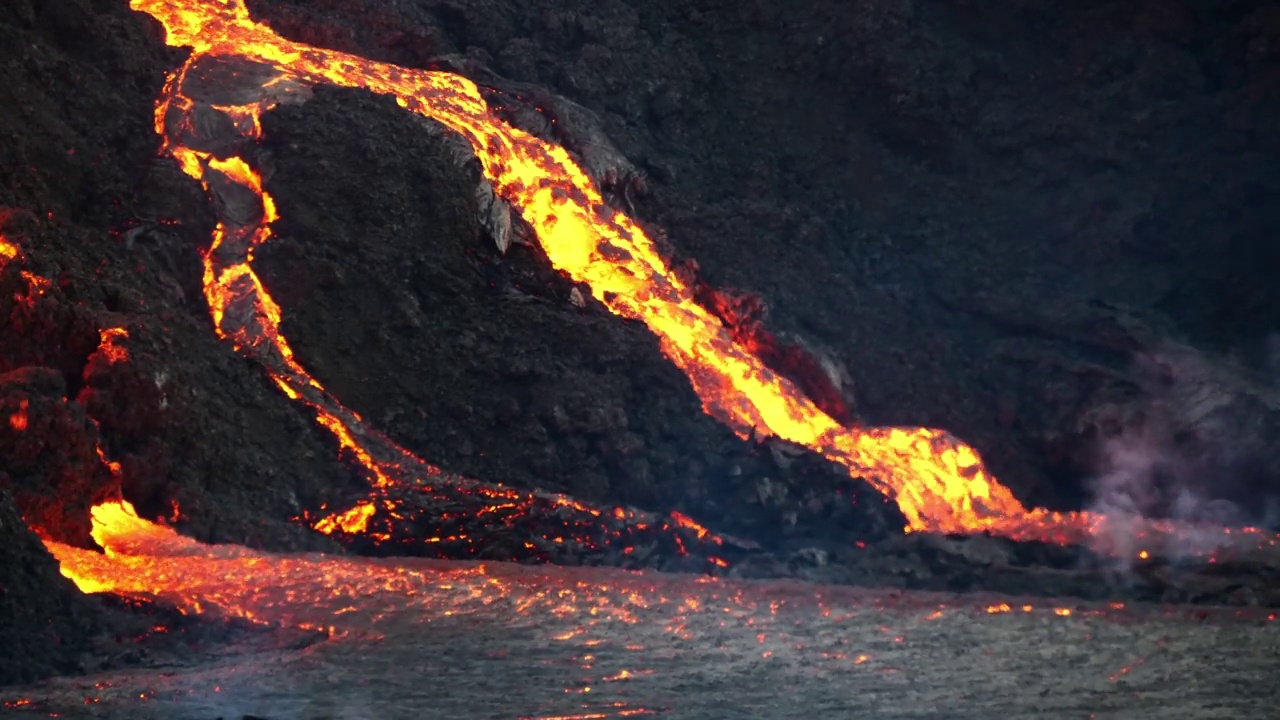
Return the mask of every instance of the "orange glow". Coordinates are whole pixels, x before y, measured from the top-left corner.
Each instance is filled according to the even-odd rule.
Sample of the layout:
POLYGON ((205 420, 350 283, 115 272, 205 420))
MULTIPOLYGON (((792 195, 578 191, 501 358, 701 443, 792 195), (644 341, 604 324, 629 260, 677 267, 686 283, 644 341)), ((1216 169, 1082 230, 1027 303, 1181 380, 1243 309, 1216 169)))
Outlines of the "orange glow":
MULTIPOLYGON (((53 285, 48 279, 35 274, 27 270, 20 270, 19 275, 26 281, 27 291, 25 295, 16 295, 14 299, 30 307, 34 306, 36 299, 43 296, 53 285)), ((4 269, 10 261, 26 259, 23 252, 17 245, 7 238, 0 236, 0 270, 4 269)))
POLYGON ((670 515, 675 525, 688 529, 693 531, 698 540, 709 539, 716 544, 722 544, 723 540, 710 534, 709 530, 699 524, 689 517, 676 511, 672 511, 670 515))
MULTIPOLYGON (((1029 510, 989 473, 976 451, 940 429, 843 427, 787 379, 776 374, 734 336, 721 319, 695 300, 694 290, 670 265, 638 222, 606 204, 598 186, 566 149, 539 139, 495 117, 474 82, 452 73, 405 68, 287 40, 251 18, 243 0, 131 0, 131 7, 154 17, 164 26, 168 45, 192 48, 188 60, 169 77, 156 109, 155 128, 180 167, 217 197, 236 197, 236 212, 223 214, 204 257, 204 288, 217 332, 243 353, 261 361, 283 392, 313 408, 320 423, 336 435, 343 450, 366 468, 376 489, 423 482, 442 473, 365 427, 362 419, 335 400, 301 367, 279 329, 281 312, 251 267, 254 249, 269 239, 278 212, 257 171, 240 156, 220 157, 184 144, 198 102, 186 94, 187 73, 202 63, 243 62, 247 71, 230 73, 245 104, 204 106, 225 115, 244 141, 256 141, 261 135, 261 114, 317 85, 330 84, 393 97, 402 108, 443 124, 471 144, 486 178, 533 229, 549 262, 618 316, 641 321, 657 336, 664 354, 686 374, 707 412, 744 437, 772 436, 804 446, 840 464, 898 503, 910 531, 987 532, 1011 538, 1073 544, 1105 535, 1113 521, 1100 515, 1029 510)), ((312 520, 329 532, 364 526, 389 501, 375 497, 340 515, 312 520)), ((1155 535, 1176 532, 1175 524, 1124 518, 1124 532, 1155 535)), ((679 514, 670 523, 716 543, 702 526, 679 514)), ((495 509, 515 501, 509 493, 492 496, 495 509)))
POLYGON ((366 532, 368 524, 376 509, 370 501, 363 501, 344 513, 326 517, 319 521, 314 528, 329 535, 338 530, 352 534, 366 532))
POLYGON ((47 278, 41 277, 25 270, 20 273, 27 281, 30 288, 37 295, 42 295, 50 289, 51 283, 47 278))
MULTIPOLYGON (((722 617, 741 613, 742 619, 790 611, 793 606, 763 598, 749 599, 743 586, 726 586, 709 577, 693 586, 675 575, 618 573, 607 579, 571 568, 549 575, 528 567, 504 563, 492 565, 404 561, 392 564, 374 560, 318 555, 274 555, 231 545, 205 546, 167 527, 140 519, 129 502, 113 501, 92 509, 93 539, 106 551, 100 553, 45 540, 65 575, 86 592, 112 592, 136 596, 158 596, 174 603, 182 612, 195 613, 211 610, 261 623, 319 629, 330 633, 375 632, 377 619, 399 607, 415 607, 428 617, 485 608, 502 598, 516 614, 580 619, 570 630, 557 626, 549 638, 590 648, 601 643, 590 631, 599 623, 645 623, 638 614, 663 607, 674 634, 690 616, 722 617)), ((648 670, 625 670, 601 677, 604 682, 620 681, 652 672, 648 670)), ((857 608, 850 606, 822 616, 836 621, 857 616, 857 608)), ((809 613, 812 608, 797 596, 796 612, 809 613)), ((777 620, 785 625, 794 619, 789 616, 777 620)), ((862 591, 845 589, 846 596, 862 591)))
POLYGON ((9 423, 12 429, 19 432, 24 432, 28 427, 28 422, 27 410, 29 406, 29 402, 26 398, 19 401, 19 409, 9 417, 9 423))
MULTIPOLYGON (((294 397, 322 388, 293 361, 293 353, 278 331, 280 312, 248 264, 253 248, 267 240, 277 212, 256 171, 238 157, 219 159, 184 146, 169 124, 169 114, 191 108, 194 102, 182 94, 187 70, 205 57, 238 58, 264 64, 279 73, 270 83, 303 85, 329 83, 393 96, 406 110, 438 120, 470 142, 489 181, 530 223, 552 265, 591 290, 593 296, 617 315, 642 321, 659 337, 664 353, 686 373, 708 412, 743 436, 772 435, 806 446, 843 465, 897 501, 913 530, 967 531, 986 530, 1026 536, 1045 523, 1064 519, 1028 513, 1006 488, 989 476, 975 451, 941 431, 924 428, 843 428, 820 410, 790 382, 767 369, 759 359, 735 342, 720 320, 694 300, 692 289, 671 269, 651 239, 633 219, 607 206, 596 184, 564 148, 544 142, 493 117, 475 84, 455 74, 402 68, 286 40, 253 20, 240 0, 132 0, 132 8, 151 14, 166 27, 168 44, 193 48, 188 63, 172 75, 157 109, 156 126, 184 170, 204 183, 233 183, 260 198, 257 221, 244 225, 219 224, 205 259, 206 293, 218 332, 242 349, 267 350, 280 364, 275 380, 294 397), (247 322, 242 311, 235 327, 226 322, 231 307, 254 309, 247 322)), ((264 83, 263 100, 223 110, 230 114, 246 137, 257 138, 260 114, 276 102, 264 83)), ((337 413, 320 410, 322 422, 339 434, 337 413)), ((359 455, 359 442, 342 442, 359 455)))
POLYGON ((113 364, 127 361, 129 356, 127 349, 117 343, 128 338, 128 332, 122 328, 108 328, 100 331, 100 344, 97 352, 106 358, 109 363, 113 364))

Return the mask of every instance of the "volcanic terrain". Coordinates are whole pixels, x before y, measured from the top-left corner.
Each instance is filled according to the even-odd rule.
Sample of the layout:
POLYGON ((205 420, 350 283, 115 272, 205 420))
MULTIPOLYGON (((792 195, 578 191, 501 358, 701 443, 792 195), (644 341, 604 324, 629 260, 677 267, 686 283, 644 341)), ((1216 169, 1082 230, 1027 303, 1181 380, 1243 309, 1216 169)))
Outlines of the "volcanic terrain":
MULTIPOLYGON (((941 674, 942 655, 979 643, 1016 669, 989 676, 1022 687, 1035 644, 1052 657, 1039 669, 1084 692, 971 703, 973 712, 1083 713, 1195 703, 1187 712, 1264 717, 1270 702, 1239 704, 1277 652, 1273 608, 1280 607, 1280 322, 1275 278, 1280 108, 1280 6, 1241 2, 969 2, 779 3, 394 0, 64 0, 9 3, 0 13, 5 133, 0 200, 0 630, 0 684, 95 673, 15 692, 5 706, 65 715, 79 702, 100 714, 139 712, 131 698, 169 702, 145 712, 409 716, 430 706, 449 716, 607 717, 667 713, 706 718, 737 702, 744 716, 891 710, 884 703, 810 688, 868 669, 860 693, 888 693, 888 675, 948 687, 981 681, 941 674), (480 702, 481 686, 423 701, 389 671, 337 677, 338 684, 393 686, 372 712, 322 699, 335 653, 354 653, 369 668, 408 663, 413 648, 463 642, 469 677, 547 666, 595 671, 571 682, 530 670, 527 702, 480 702), (1151 657, 1148 671, 1195 677, 1191 685, 1148 683, 1117 701, 1089 683, 1119 683, 1151 657), (1185 658, 1219 656, 1222 642, 1239 648, 1230 671, 1248 690, 1219 684, 1185 658), (562 698, 639 675, 653 678, 583 703, 562 698), (1153 646, 1103 679, 1086 679, 1142 642, 1153 646), (289 668, 271 679, 243 671, 272 656, 289 668), (742 687, 763 682, 793 688, 756 697, 742 687), (725 668, 681 684, 683 666, 725 668), (179 680, 155 680, 161 665, 186 667, 179 680)), ((940 713, 955 693, 915 690, 900 716, 940 713)))

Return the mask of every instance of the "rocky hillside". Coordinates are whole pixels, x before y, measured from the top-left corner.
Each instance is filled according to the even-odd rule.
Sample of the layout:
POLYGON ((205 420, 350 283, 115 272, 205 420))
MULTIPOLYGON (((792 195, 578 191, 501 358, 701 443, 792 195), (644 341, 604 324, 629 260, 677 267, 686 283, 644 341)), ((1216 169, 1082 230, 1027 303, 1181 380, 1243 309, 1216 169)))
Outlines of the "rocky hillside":
MULTIPOLYGON (((1150 512, 1268 522, 1266 497, 1280 496, 1280 406, 1275 377, 1277 197, 1280 112, 1280 4, 1217 0, 946 2, 695 2, 256 0, 250 8, 289 36, 411 66, 439 66, 560 96, 595 120, 554 130, 570 148, 583 151, 582 127, 599 127, 644 175, 618 190, 642 220, 664 228, 674 257, 694 260, 704 282, 762 298, 766 327, 827 363, 848 412, 866 423, 943 426, 978 447, 1001 479, 1030 505, 1134 507, 1150 512)), ((343 401, 418 455, 461 475, 661 511, 675 509, 781 552, 890 535, 897 518, 877 495, 816 459, 737 438, 708 416, 647 331, 576 297, 533 247, 517 244, 502 254, 478 225, 473 184, 424 129, 385 99, 322 88, 311 101, 268 116, 261 160, 283 217, 257 261, 301 361, 343 401)), ((201 190, 157 152, 152 101, 181 54, 162 45, 159 26, 117 0, 24 1, 0 8, 1 233, 22 252, 0 271, 0 406, 9 416, 26 407, 27 427, 0 422, 0 483, 26 518, 61 540, 89 544, 87 506, 119 488, 148 517, 174 517, 183 531, 204 539, 278 548, 333 547, 290 518, 347 498, 363 484, 329 436, 210 331, 199 266, 214 217, 201 190), (111 328, 128 362, 112 362, 101 348, 111 328), (99 448, 120 467, 116 477, 93 461, 99 448)), ((46 588, 13 583, 32 602, 77 602, 56 576, 46 588)), ((33 568, 46 561, 33 537, 14 527, 13 551, 33 568)))

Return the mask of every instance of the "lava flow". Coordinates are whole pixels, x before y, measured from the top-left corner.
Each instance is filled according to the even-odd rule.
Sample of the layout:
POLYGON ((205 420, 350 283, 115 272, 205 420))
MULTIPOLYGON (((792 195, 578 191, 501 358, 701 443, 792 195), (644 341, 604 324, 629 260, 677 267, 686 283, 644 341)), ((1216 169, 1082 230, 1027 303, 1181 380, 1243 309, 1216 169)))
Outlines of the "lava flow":
MULTIPOLYGON (((390 483, 386 471, 350 430, 359 419, 333 409, 333 400, 317 401, 323 390, 296 362, 278 328, 280 311, 249 266, 252 248, 266 240, 277 211, 255 170, 240 158, 201 143, 196 112, 218 113, 246 139, 258 137, 260 114, 280 102, 289 102, 313 84, 330 83, 394 96, 402 107, 442 123, 469 141, 491 183, 528 221, 553 266, 590 288, 594 297, 619 316, 641 320, 660 338, 664 353, 687 374, 709 413, 730 425, 740 436, 771 435, 812 448, 864 478, 898 502, 912 530, 971 532, 985 529, 1022 537, 1065 525, 1086 528, 1090 518, 1031 513, 987 472, 976 452, 941 431, 924 428, 844 428, 824 413, 789 381, 777 375, 733 339, 721 320, 695 300, 694 292, 662 258, 652 240, 634 220, 606 205, 596 184, 564 148, 543 141, 494 117, 475 83, 452 73, 407 69, 289 41, 252 19, 242 1, 133 0, 131 5, 164 23, 168 44, 193 48, 187 63, 172 76, 157 110, 157 130, 165 137, 167 149, 187 171, 236 212, 225 212, 206 257, 206 290, 218 331, 241 347, 271 358, 276 382, 292 397, 304 397, 319 410, 321 420, 374 474, 378 485, 390 483), (243 68, 229 73, 242 85, 258 83, 248 102, 208 101, 189 89, 188 75, 209 76, 218 63, 236 60, 259 64, 257 75, 243 68)), ((358 523, 363 513, 344 519, 358 523)))
MULTIPOLYGON (((117 500, 93 508, 93 537, 106 553, 45 541, 66 575, 86 591, 109 591, 135 597, 162 597, 187 613, 214 609, 226 615, 270 625, 309 628, 337 634, 378 634, 378 622, 408 605, 424 611, 414 622, 480 610, 499 600, 510 602, 515 613, 541 623, 549 618, 577 620, 580 624, 568 635, 553 638, 562 641, 584 634, 599 623, 637 624, 644 612, 667 608, 674 612, 667 631, 681 635, 681 620, 703 613, 714 620, 763 602, 776 617, 782 607, 814 610, 809 615, 840 619, 840 613, 857 614, 846 604, 851 597, 878 596, 877 592, 850 588, 820 588, 796 584, 774 587, 762 601, 749 583, 674 574, 644 574, 557 567, 546 570, 507 563, 483 564, 400 558, 389 561, 368 558, 270 554, 235 545, 204 545, 165 526, 139 518, 129 503, 117 500), (690 596, 689 587, 699 587, 698 597, 690 596), (830 598, 844 598, 832 607, 830 598)), ((950 611, 933 594, 920 591, 909 596, 890 595, 900 607, 916 606, 931 621, 950 611)), ((1013 604, 984 604, 976 596, 967 601, 975 615, 1013 612, 1013 604)), ((1020 612, 1070 617, 1072 608, 1019 603, 1020 612)), ((1088 610, 1093 614, 1109 614, 1125 609, 1122 602, 1088 610)))
MULTIPOLYGON (((644 322, 659 338, 664 353, 686 373, 708 412, 744 437, 774 436, 809 448, 842 465, 896 501, 908 522, 907 531, 988 532, 1016 539, 1081 542, 1107 529, 1108 519, 1097 515, 1029 510, 991 475, 974 449, 936 428, 845 428, 737 341, 721 319, 695 300, 695 292, 660 254, 654 242, 633 219, 606 204, 597 185, 564 148, 544 141, 495 117, 474 82, 453 73, 404 68, 287 40, 251 18, 243 0, 132 0, 131 6, 161 21, 169 45, 192 48, 187 62, 171 76, 157 107, 156 126, 169 153, 215 197, 222 217, 205 258, 205 289, 218 333, 263 362, 286 395, 307 402, 350 454, 372 473, 376 488, 396 485, 394 476, 435 477, 439 472, 365 427, 359 417, 336 401, 297 362, 279 330, 280 312, 251 268, 253 249, 268 239, 277 211, 256 170, 241 158, 245 146, 261 136, 260 115, 278 104, 304 98, 312 85, 326 83, 393 96, 401 107, 443 124, 470 143, 489 182, 528 221, 553 267, 590 288, 593 296, 615 314, 644 322)), ((381 501, 373 499, 342 515, 312 521, 320 529, 362 532, 381 501)), ((1171 533, 1173 525, 1124 518, 1123 528, 1140 534, 1171 533)))
MULTIPOLYGON (((1243 643, 1242 638, 1275 621, 1266 611, 1172 608, 1093 603, 1054 605, 1018 598, 889 591, 780 582, 746 582, 680 574, 621 572, 613 569, 446 562, 408 558, 388 560, 311 554, 279 555, 228 545, 208 546, 136 517, 126 504, 113 503, 94 510, 94 536, 106 554, 50 543, 50 550, 78 583, 140 599, 155 595, 186 612, 213 618, 232 616, 270 627, 304 628, 334 639, 299 652, 231 656, 229 664, 90 677, 83 696, 122 715, 145 700, 156 717, 241 716, 227 708, 252 708, 266 716, 433 715, 443 690, 459 680, 472 690, 465 709, 449 717, 625 717, 727 696, 687 691, 714 682, 721 671, 728 682, 779 693, 804 677, 817 679, 798 699, 827 687, 846 700, 859 677, 899 705, 899 694, 884 690, 887 675, 906 674, 913 684, 927 671, 930 686, 975 687, 995 667, 1031 667, 1030 682, 1060 683, 1058 673, 1082 666, 1098 680, 1134 662, 1134 654, 1152 652, 1151 637, 1186 629, 1208 634, 1213 673, 1239 671, 1225 662, 1242 652, 1265 668, 1267 643, 1243 643), (337 677, 343 681, 334 691, 359 703, 358 713, 311 703, 337 677), (401 713, 367 701, 368 688, 397 697, 401 713), (480 698, 512 698, 516 710, 476 706, 480 698), (506 691, 513 679, 532 676, 539 682, 523 684, 518 695, 506 691), (1064 642, 1063 659, 1045 655, 1044 646, 1064 642), (980 661, 955 663, 963 648, 973 648, 980 661), (955 667, 981 669, 973 678, 956 679, 955 667), (422 677, 445 679, 422 689, 422 677), (397 689, 401 681, 422 694, 397 689), (1060 663, 1045 673, 1044 662, 1060 663)), ((1186 652, 1163 656, 1160 674, 1166 679, 1186 652)), ((25 701, 44 712, 43 699, 0 699, 14 707, 25 701)))
POLYGON ((241 156, 261 137, 260 114, 275 105, 307 97, 308 83, 275 67, 224 54, 196 53, 168 79, 156 110, 156 129, 163 137, 165 150, 213 196, 219 217, 211 245, 204 255, 204 289, 216 331, 242 354, 259 362, 286 396, 304 403, 316 413, 317 421, 336 436, 342 452, 367 472, 373 485, 371 495, 346 510, 299 517, 316 529, 372 551, 451 557, 548 560, 563 555, 580 556, 609 546, 626 548, 657 541, 679 556, 689 554, 682 535, 696 541, 707 539, 688 524, 619 508, 605 511, 552 493, 530 492, 449 476, 365 425, 361 417, 334 398, 297 361, 280 328, 280 310, 251 267, 254 250, 271 237, 270 224, 277 216, 272 196, 264 190, 260 176, 241 156), (518 526, 528 538, 512 546, 507 533, 473 532, 478 521, 490 529, 518 526), (450 513, 431 512, 440 507, 457 508, 450 513))

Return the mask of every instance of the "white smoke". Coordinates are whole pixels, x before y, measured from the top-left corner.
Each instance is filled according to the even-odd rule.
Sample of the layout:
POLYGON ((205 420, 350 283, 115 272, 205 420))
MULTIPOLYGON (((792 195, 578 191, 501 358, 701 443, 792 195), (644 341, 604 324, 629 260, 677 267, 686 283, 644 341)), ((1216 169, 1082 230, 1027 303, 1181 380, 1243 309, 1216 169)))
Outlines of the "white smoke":
POLYGON ((1169 436, 1150 427, 1128 428, 1102 444, 1100 473, 1090 483, 1092 499, 1088 510, 1108 516, 1101 540, 1114 551, 1123 570, 1129 568, 1142 551, 1173 560, 1206 555, 1223 542, 1222 527, 1241 524, 1241 509, 1230 501, 1212 498, 1210 491, 1216 483, 1179 452, 1180 448, 1169 436), (1167 538, 1143 537, 1136 521, 1140 518, 1167 518, 1185 523, 1184 530, 1167 538))
POLYGON ((1269 529, 1280 530, 1280 496, 1272 495, 1267 495, 1264 499, 1262 527, 1269 529))
MULTIPOLYGON (((1234 503, 1215 496, 1238 483, 1227 470, 1241 452, 1235 439, 1239 435, 1223 413, 1206 412, 1202 409, 1221 407, 1230 396, 1207 371, 1200 357, 1169 355, 1137 358, 1137 374, 1151 379, 1146 388, 1148 397, 1140 413, 1130 413, 1128 423, 1100 441, 1097 450, 1097 473, 1086 485, 1092 497, 1088 509, 1110 517, 1103 539, 1120 557, 1132 562, 1142 550, 1171 559, 1205 555, 1222 542, 1221 527, 1244 524, 1246 512, 1234 503), (1140 537, 1132 520, 1138 518, 1165 518, 1202 528, 1204 532, 1180 532, 1165 540, 1140 537)), ((1280 337, 1275 344, 1280 363, 1280 337)))

